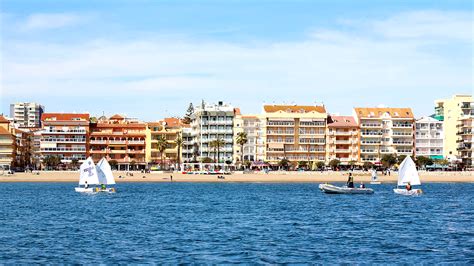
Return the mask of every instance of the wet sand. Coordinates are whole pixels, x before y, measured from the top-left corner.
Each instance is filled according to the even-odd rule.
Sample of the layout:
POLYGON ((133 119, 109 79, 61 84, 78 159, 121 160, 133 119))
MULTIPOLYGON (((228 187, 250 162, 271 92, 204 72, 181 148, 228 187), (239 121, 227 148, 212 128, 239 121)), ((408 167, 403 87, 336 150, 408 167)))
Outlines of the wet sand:
MULTIPOLYGON (((165 173, 157 172, 146 174, 138 172, 130 172, 134 176, 126 175, 126 172, 113 172, 117 183, 128 182, 171 182, 171 175, 173 182, 257 182, 280 183, 314 183, 337 182, 346 182, 348 172, 270 172, 269 174, 261 173, 253 173, 245 174, 238 172, 228 175, 224 175, 225 179, 218 179, 217 175, 205 175, 174 173, 165 173)), ((30 173, 16 173, 13 175, 0 175, 0 182, 78 182, 79 174, 77 171, 41 171, 39 175, 30 173)), ((421 183, 444 182, 474 182, 474 172, 420 172, 421 183)), ((371 178, 369 172, 354 172, 354 182, 370 182, 371 178)), ((386 183, 395 183, 398 175, 392 172, 391 176, 384 176, 379 174, 379 181, 386 183)))

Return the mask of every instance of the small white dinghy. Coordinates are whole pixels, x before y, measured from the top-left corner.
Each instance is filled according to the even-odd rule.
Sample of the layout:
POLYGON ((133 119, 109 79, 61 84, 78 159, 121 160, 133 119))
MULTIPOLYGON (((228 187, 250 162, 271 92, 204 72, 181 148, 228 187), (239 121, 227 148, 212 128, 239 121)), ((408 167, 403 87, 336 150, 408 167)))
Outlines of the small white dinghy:
POLYGON ((82 164, 80 167, 80 175, 79 186, 75 188, 75 192, 88 193, 107 192, 111 193, 115 192, 115 188, 106 188, 104 189, 96 186, 100 184, 103 185, 112 184, 116 184, 111 171, 110 166, 107 161, 103 158, 99 163, 97 167, 95 166, 93 161, 91 157, 88 157, 82 164))
POLYGON ((95 187, 89 187, 92 185, 98 185, 99 183, 99 179, 96 168, 93 161, 91 157, 89 157, 81 164, 80 168, 80 172, 79 187, 76 187, 75 190, 76 192, 93 193, 95 189, 95 187))
POLYGON ((399 174, 397 186, 399 186, 393 190, 397 194, 411 196, 420 195, 424 192, 420 189, 412 189, 408 190, 402 187, 407 185, 409 182, 411 186, 421 185, 420 179, 417 171, 416 166, 410 156, 407 156, 400 165, 399 170, 399 174))
POLYGON ((381 184, 380 180, 379 182, 378 180, 377 171, 374 169, 372 169, 371 181, 370 184, 381 184))
POLYGON ((358 188, 340 187, 329 184, 319 184, 319 189, 325 193, 332 194, 372 194, 374 193, 373 189, 369 188, 358 188))

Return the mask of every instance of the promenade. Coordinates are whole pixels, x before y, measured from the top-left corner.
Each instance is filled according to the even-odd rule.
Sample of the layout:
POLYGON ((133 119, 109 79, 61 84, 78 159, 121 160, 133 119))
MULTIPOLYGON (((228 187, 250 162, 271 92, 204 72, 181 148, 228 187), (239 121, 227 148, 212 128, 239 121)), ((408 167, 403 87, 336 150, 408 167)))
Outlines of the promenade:
MULTIPOLYGON (((345 182, 347 179, 348 172, 335 172, 331 171, 321 172, 271 172, 267 174, 260 172, 248 173, 236 172, 230 175, 225 175, 223 179, 218 179, 217 175, 203 175, 191 174, 154 172, 146 174, 139 172, 128 172, 133 174, 133 176, 129 175, 125 172, 114 171, 114 175, 117 183, 128 182, 171 182, 172 175, 172 182, 257 182, 280 183, 312 183, 335 182, 345 182)), ((25 173, 16 173, 13 175, 0 175, 0 182, 78 182, 79 174, 77 171, 40 171, 39 174, 25 173)), ((474 182, 474 172, 428 172, 420 171, 420 176, 422 183, 451 182, 474 182)), ((357 172, 353 172, 355 182, 370 182, 371 177, 369 172, 357 172)), ((385 183, 395 183, 398 177, 397 173, 393 173, 389 176, 384 176, 379 174, 379 180, 385 183)))

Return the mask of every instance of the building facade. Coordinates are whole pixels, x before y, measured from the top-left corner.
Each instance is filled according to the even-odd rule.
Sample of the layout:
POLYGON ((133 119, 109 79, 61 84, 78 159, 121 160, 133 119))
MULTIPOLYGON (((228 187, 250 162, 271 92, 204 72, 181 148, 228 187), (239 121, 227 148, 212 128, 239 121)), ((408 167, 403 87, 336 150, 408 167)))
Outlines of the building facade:
POLYGON ((195 148, 197 152, 198 151, 198 147, 195 147, 193 138, 192 129, 189 125, 183 125, 182 132, 182 138, 183 142, 182 149, 181 155, 182 153, 182 162, 185 163, 197 162, 197 159, 198 155, 195 151, 195 148))
POLYGON ((339 160, 341 165, 355 165, 360 162, 359 135, 359 127, 353 116, 328 116, 327 133, 327 156, 326 163, 328 163, 332 160, 339 160))
POLYGON ((30 103, 26 102, 24 103, 15 103, 10 105, 10 116, 14 119, 15 123, 22 127, 26 127, 37 128, 41 127, 41 118, 44 111, 44 106, 36 103, 30 103))
POLYGON ((183 163, 182 154, 182 147, 178 148, 177 143, 178 138, 182 138, 182 128, 181 121, 177 118, 166 118, 158 122, 151 122, 147 123, 147 145, 146 160, 151 167, 155 167, 162 166, 166 168, 177 169, 179 164, 183 163), (161 137, 166 141, 166 148, 161 154, 159 147, 158 142, 161 137))
POLYGON ((438 100, 435 101, 435 117, 441 121, 443 121, 444 139, 443 155, 446 158, 452 159, 459 158, 460 154, 460 150, 458 150, 458 134, 457 136, 459 120, 468 113, 470 112, 470 104, 473 100, 472 95, 453 95, 451 98, 438 100))
POLYGON ((354 116, 360 128, 360 157, 362 162, 380 163, 381 158, 387 154, 414 156, 414 117, 411 108, 378 108, 354 108, 354 116))
POLYGON ((197 107, 191 117, 191 121, 193 140, 198 146, 198 161, 206 160, 206 158, 214 160, 215 157, 218 163, 223 164, 233 159, 234 135, 233 129, 234 125, 235 109, 230 105, 219 102, 213 105, 209 105, 204 103, 197 107), (219 139, 221 143, 218 148, 213 146, 213 142, 219 139))
POLYGON ((428 157, 432 159, 443 159, 444 134, 443 131, 443 122, 431 117, 423 117, 416 120, 415 125, 415 156, 421 156, 428 157))
MULTIPOLYGON (((458 150, 459 156, 464 166, 470 169, 474 169, 474 154, 473 150, 474 132, 474 110, 471 110, 470 115, 466 115, 461 118, 458 122, 458 150)), ((474 107, 474 103, 471 103, 471 106, 474 107)))
POLYGON ((0 170, 9 170, 15 158, 16 154, 16 149, 15 142, 16 144, 15 136, 12 132, 11 126, 9 121, 0 115, 0 170))
POLYGON ((146 124, 138 121, 134 119, 130 119, 120 115, 115 115, 107 119, 104 117, 100 118, 96 123, 91 123, 90 130, 90 147, 89 152, 95 162, 97 162, 103 157, 112 162, 111 166, 120 170, 126 170, 145 169, 147 164, 146 157, 146 133, 147 129, 146 124))
POLYGON ((236 115, 234 125, 234 164, 240 164, 241 158, 242 157, 244 162, 247 161, 252 162, 265 161, 265 151, 264 134, 261 117, 258 115, 243 115, 239 113, 236 115), (239 144, 237 142, 239 135, 241 132, 245 133, 247 137, 247 143, 244 144, 243 147, 239 144))
POLYGON ((80 162, 86 159, 88 155, 89 122, 89 114, 59 113, 44 113, 42 116, 42 128, 40 142, 40 148, 41 158, 43 159, 49 156, 59 156, 63 164, 68 164, 75 160, 80 162))
POLYGON ((327 114, 324 106, 275 105, 264 105, 261 125, 263 129, 264 135, 262 142, 265 146, 265 160, 271 164, 276 165, 284 158, 295 164, 300 161, 325 161, 326 157, 326 134, 327 114))

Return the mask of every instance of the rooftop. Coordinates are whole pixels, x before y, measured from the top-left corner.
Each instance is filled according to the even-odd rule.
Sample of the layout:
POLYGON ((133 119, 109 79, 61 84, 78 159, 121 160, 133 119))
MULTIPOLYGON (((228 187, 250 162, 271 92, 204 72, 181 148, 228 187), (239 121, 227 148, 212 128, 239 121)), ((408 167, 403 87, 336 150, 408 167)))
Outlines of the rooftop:
POLYGON ((358 107, 354 108, 356 115, 360 118, 380 118, 386 115, 390 116, 392 118, 413 118, 414 116, 412 111, 411 108, 390 108, 386 107, 380 108, 381 107, 369 108, 365 108, 358 107))
POLYGON ((313 112, 322 113, 326 113, 326 110, 324 106, 312 106, 292 105, 264 105, 263 107, 265 112, 270 113, 278 112, 295 113, 309 113, 313 112))
POLYGON ((88 115, 90 114, 82 113, 43 113, 41 117, 41 121, 89 121, 90 116, 88 115))
POLYGON ((357 127, 358 125, 353 116, 330 116, 328 120, 328 127, 357 127))

